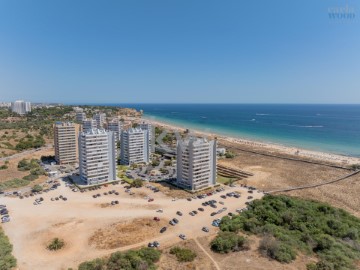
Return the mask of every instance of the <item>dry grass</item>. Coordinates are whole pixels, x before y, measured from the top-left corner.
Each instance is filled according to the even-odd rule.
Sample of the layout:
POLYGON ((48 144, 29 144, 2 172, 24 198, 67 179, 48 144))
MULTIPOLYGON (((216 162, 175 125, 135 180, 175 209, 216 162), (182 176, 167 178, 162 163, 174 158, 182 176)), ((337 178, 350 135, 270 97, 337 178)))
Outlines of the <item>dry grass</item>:
MULTIPOLYGON (((29 174, 29 171, 19 171, 17 167, 19 161, 23 159, 29 159, 29 160, 33 158, 38 159, 40 159, 42 155, 53 155, 53 150, 51 149, 46 149, 44 150, 37 151, 35 152, 30 154, 24 155, 20 157, 12 158, 9 160, 8 169, 2 170, 0 170, 0 182, 2 182, 13 179, 14 178, 21 178, 29 174)), ((40 182, 45 180, 48 177, 44 176, 40 176, 36 181, 36 182, 40 182)))
POLYGON ((160 220, 159 222, 155 221, 150 218, 140 218, 132 220, 113 224, 106 228, 99 229, 91 236, 89 240, 89 244, 96 247, 98 249, 113 249, 133 244, 139 243, 147 239, 154 237, 158 234, 160 229, 167 224, 168 221, 164 220, 160 220))
MULTIPOLYGON (((238 182, 257 187, 257 189, 268 191, 289 187, 293 187, 324 182, 330 180, 338 178, 349 173, 347 170, 331 168, 326 166, 310 164, 301 162, 284 160, 240 151, 236 151, 236 157, 233 159, 223 159, 219 161, 220 164, 234 168, 240 169, 254 173, 254 176, 238 182)), ((327 202, 336 207, 342 208, 359 217, 360 217, 360 197, 358 196, 360 189, 360 176, 357 175, 353 177, 340 182, 316 188, 287 192, 286 194, 308 199, 314 199, 320 201, 327 202)))

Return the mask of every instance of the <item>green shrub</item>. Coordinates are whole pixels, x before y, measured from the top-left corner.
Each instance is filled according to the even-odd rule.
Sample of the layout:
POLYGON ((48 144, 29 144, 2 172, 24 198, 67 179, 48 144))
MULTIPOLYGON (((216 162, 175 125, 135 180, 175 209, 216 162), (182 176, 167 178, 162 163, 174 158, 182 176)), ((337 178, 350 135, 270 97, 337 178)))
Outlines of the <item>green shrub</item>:
POLYGON ((156 268, 154 264, 156 262, 160 259, 161 252, 155 249, 147 248, 142 248, 138 250, 131 250, 124 252, 116 252, 111 254, 109 258, 105 259, 96 259, 91 261, 80 263, 78 270, 117 270, 121 269, 132 270, 136 270, 145 269, 152 270, 156 268))
POLYGON ((29 174, 29 175, 24 176, 23 178, 24 180, 33 181, 37 179, 38 179, 38 175, 29 174))
POLYGON ((47 247, 49 250, 54 251, 59 250, 64 247, 65 243, 62 239, 56 238, 54 238, 49 244, 47 247))
POLYGON ((334 208, 327 204, 323 203, 284 196, 275 196, 267 195, 260 200, 255 200, 248 206, 248 210, 241 213, 230 218, 223 218, 219 229, 225 232, 235 232, 242 231, 252 234, 256 234, 263 237, 260 247, 260 251, 264 254, 272 258, 281 262, 289 262, 295 259, 297 250, 310 254, 316 255, 323 261, 331 264, 335 270, 354 269, 354 261, 360 260, 360 243, 359 239, 360 227, 360 220, 341 209, 334 208))
POLYGON ((225 157, 228 158, 234 158, 235 156, 236 155, 232 152, 228 151, 225 153, 225 157))
POLYGON ((8 180, 0 183, 0 190, 4 190, 8 189, 17 188, 21 187, 26 186, 30 183, 30 181, 25 179, 20 179, 16 178, 14 179, 8 180))
POLYGON ((138 188, 143 186, 144 182, 143 180, 139 179, 135 179, 130 185, 131 187, 135 187, 138 188))
POLYGON ((6 165, 1 165, 0 168, 0 170, 3 170, 8 169, 8 166, 6 165))
POLYGON ((13 248, 9 241, 8 237, 5 235, 1 227, 0 228, 0 270, 6 270, 13 269, 16 265, 17 262, 15 258, 13 257, 12 252, 12 248, 13 248))
POLYGON ((197 256, 196 252, 192 250, 187 248, 174 247, 170 249, 170 254, 171 254, 175 255, 178 261, 181 262, 190 262, 194 260, 197 256))
POLYGON ((85 262, 84 262, 79 265, 78 270, 104 270, 106 265, 106 261, 103 259, 98 258, 91 261, 85 262))
POLYGON ((32 186, 32 191, 35 192, 39 192, 43 190, 43 187, 42 186, 37 184, 37 186, 36 184, 33 188, 32 186))
POLYGON ((212 250, 221 253, 227 253, 231 251, 236 251, 243 250, 248 248, 248 241, 242 236, 240 236, 233 232, 220 232, 216 237, 215 239, 211 241, 210 245, 212 250))

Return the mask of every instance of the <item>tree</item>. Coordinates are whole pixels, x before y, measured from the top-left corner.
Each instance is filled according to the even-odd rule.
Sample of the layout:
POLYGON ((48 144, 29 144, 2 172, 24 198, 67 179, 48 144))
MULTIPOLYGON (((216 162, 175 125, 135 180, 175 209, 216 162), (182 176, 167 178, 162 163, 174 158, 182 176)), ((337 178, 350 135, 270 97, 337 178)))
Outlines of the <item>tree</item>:
POLYGON ((242 236, 240 236, 233 232, 220 232, 216 237, 215 239, 211 241, 210 246, 211 244, 211 249, 217 252, 222 253, 227 253, 231 251, 237 251, 241 250, 248 249, 248 242, 246 238, 242 236))

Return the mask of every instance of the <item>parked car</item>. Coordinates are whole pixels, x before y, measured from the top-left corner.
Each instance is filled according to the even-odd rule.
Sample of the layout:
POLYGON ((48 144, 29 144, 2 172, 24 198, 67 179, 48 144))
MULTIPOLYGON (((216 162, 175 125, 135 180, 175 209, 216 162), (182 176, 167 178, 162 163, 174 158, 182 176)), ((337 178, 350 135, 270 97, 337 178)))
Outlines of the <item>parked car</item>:
POLYGON ((202 231, 207 232, 209 232, 209 228, 205 227, 204 228, 203 226, 202 231))
POLYGON ((160 218, 158 217, 154 217, 153 220, 158 221, 160 221, 160 218))
POLYGON ((178 211, 175 213, 180 216, 184 215, 181 213, 183 212, 178 211))
POLYGON ((167 227, 162 227, 160 231, 160 233, 164 233, 167 229, 167 227))

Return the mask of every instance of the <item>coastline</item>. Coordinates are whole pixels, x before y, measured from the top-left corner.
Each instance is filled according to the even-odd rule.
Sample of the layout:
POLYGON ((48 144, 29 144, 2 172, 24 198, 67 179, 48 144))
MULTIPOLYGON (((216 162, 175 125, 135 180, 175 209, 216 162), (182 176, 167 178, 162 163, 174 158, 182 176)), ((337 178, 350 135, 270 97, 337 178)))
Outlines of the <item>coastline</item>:
MULTIPOLYGON (((290 156, 306 158, 325 162, 329 162, 334 163, 340 165, 349 166, 353 164, 360 164, 360 158, 342 155, 331 153, 310 150, 297 147, 292 147, 274 143, 269 142, 265 142, 240 138, 233 137, 229 136, 225 136, 221 134, 213 133, 203 131, 194 129, 190 129, 195 135, 207 137, 217 137, 218 141, 223 141, 226 143, 235 144, 239 146, 244 146, 254 148, 260 148, 265 151, 269 151, 275 153, 285 154, 290 156)), ((170 123, 157 120, 147 117, 140 117, 145 121, 157 126, 176 131, 185 131, 186 128, 170 123)))

